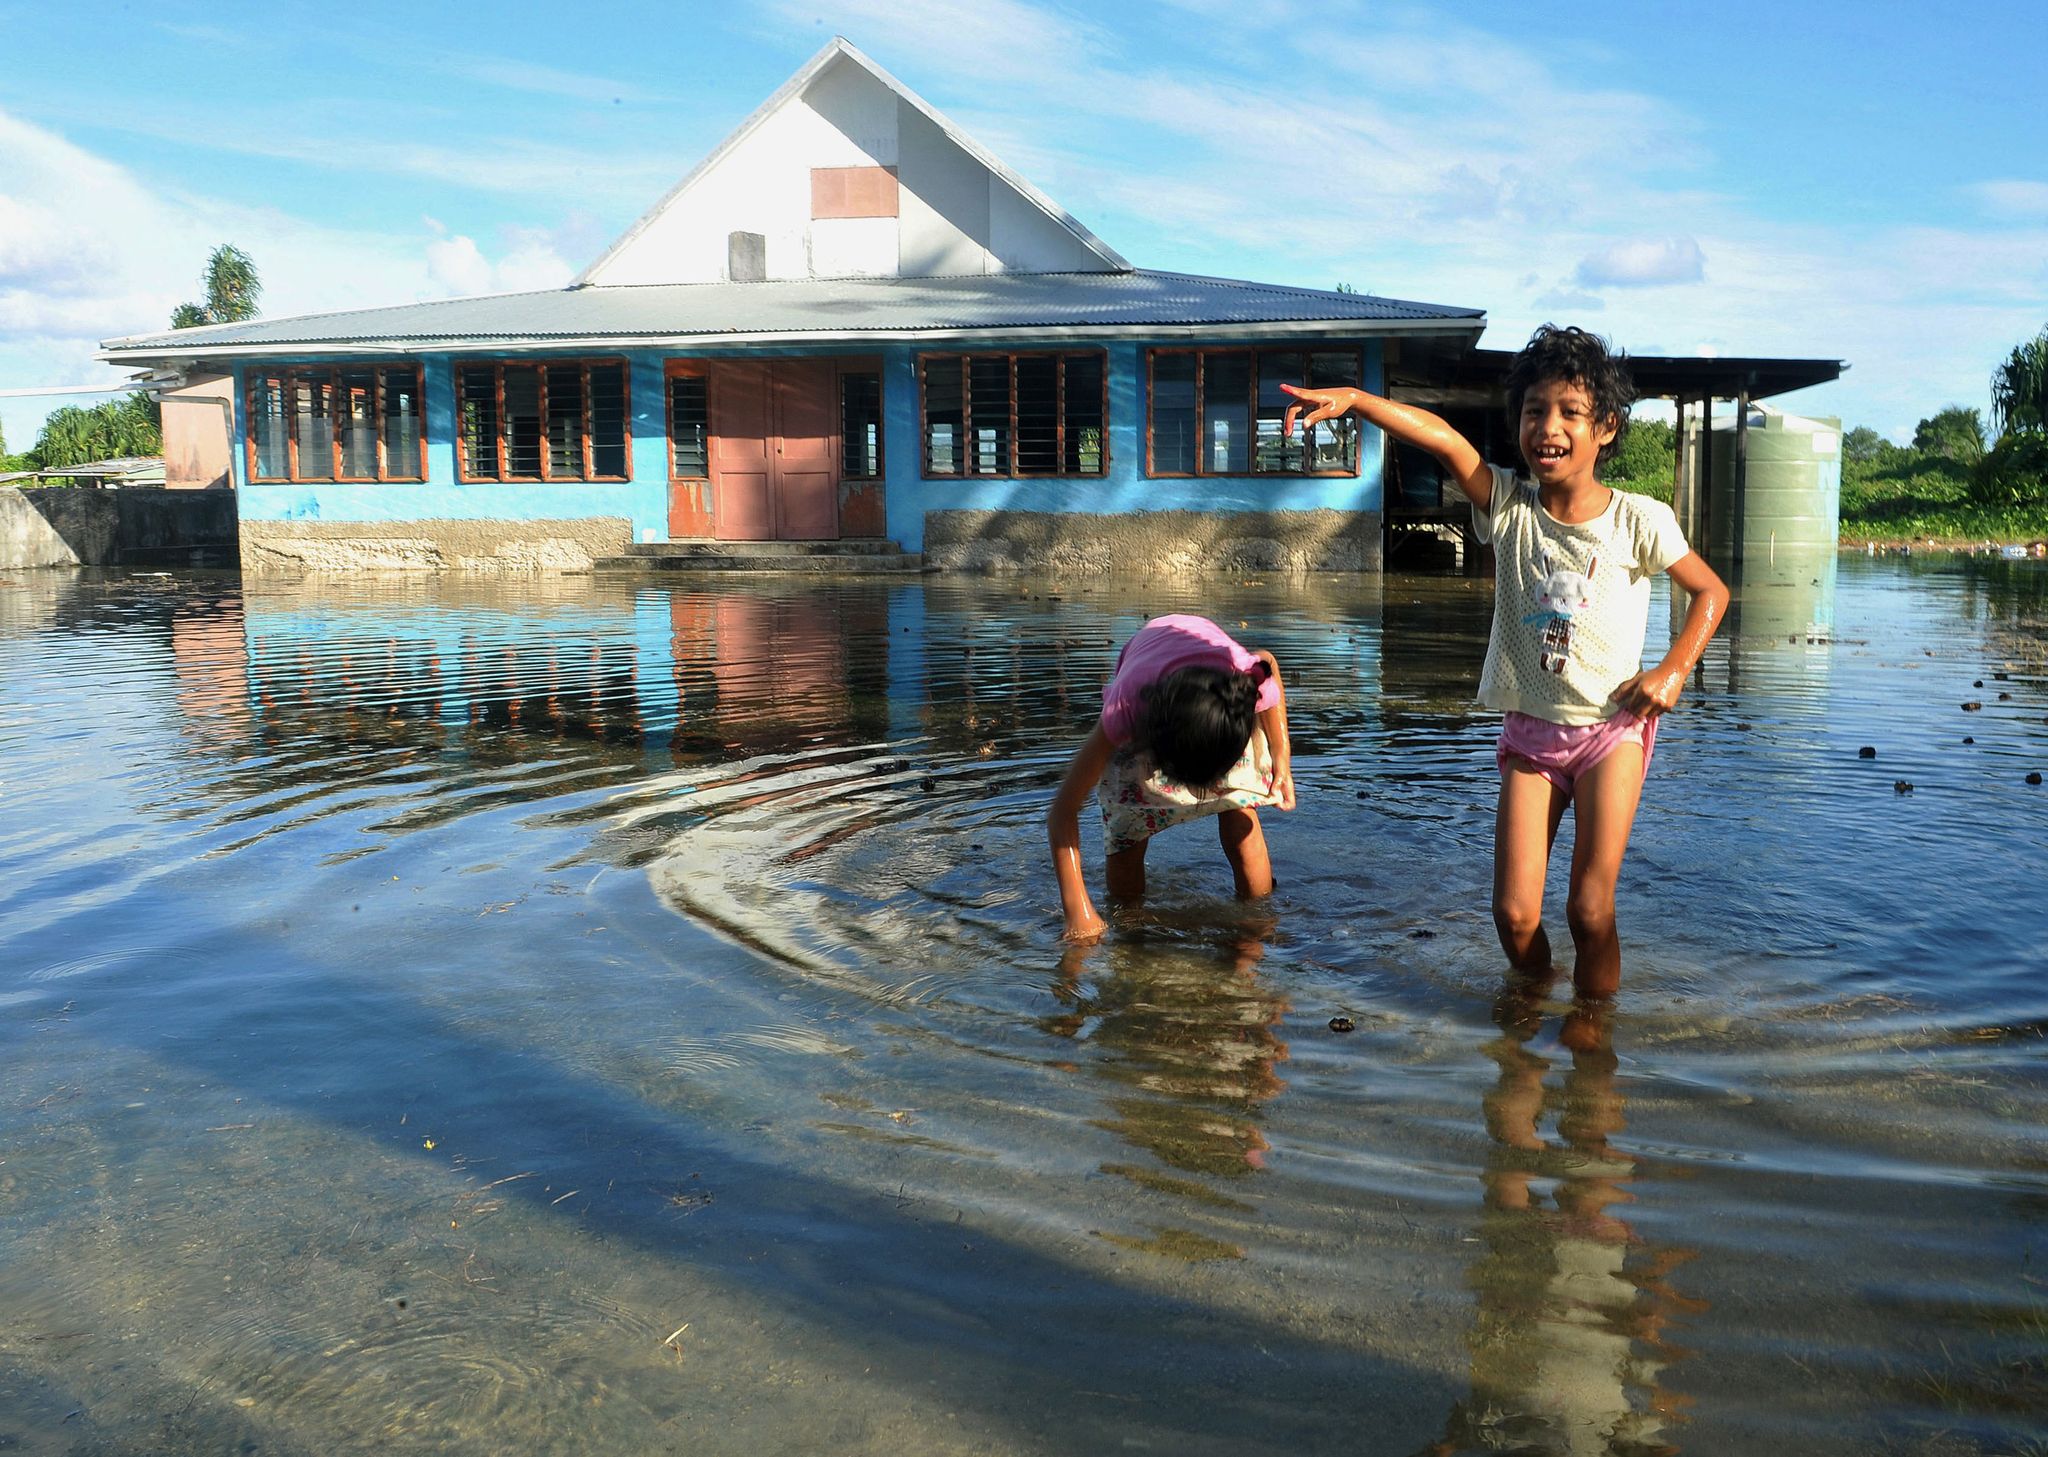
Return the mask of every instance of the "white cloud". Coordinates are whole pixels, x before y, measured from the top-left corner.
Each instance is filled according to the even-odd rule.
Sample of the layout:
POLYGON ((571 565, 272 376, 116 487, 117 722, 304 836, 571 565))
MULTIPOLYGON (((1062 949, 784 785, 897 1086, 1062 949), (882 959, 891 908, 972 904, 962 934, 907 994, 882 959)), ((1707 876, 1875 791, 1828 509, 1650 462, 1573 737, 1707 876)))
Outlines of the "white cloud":
POLYGON ((2048 218, 2048 182, 2019 179, 1998 179, 1977 183, 1964 190, 1990 215, 2005 218, 2034 219, 2048 218))
POLYGON ((1574 274, 1578 282, 1589 287, 1644 287, 1703 282, 1705 257, 1697 241, 1689 236, 1654 240, 1627 240, 1614 243, 1581 260, 1574 274))
POLYGON ((445 294, 459 296, 490 293, 535 291, 566 286, 578 271, 560 256, 550 236, 538 229, 506 229, 508 249, 494 262, 487 258, 473 239, 465 235, 440 236, 429 242, 425 251, 429 276, 445 294))
POLYGON ((1559 288, 1541 295, 1532 300, 1536 308, 1567 314, 1586 312, 1599 312, 1605 308, 1604 300, 1598 295, 1568 288, 1559 288))
MULTIPOLYGON (((92 359, 102 340, 164 330, 175 305, 201 297, 204 260, 222 242, 232 242, 253 258, 263 285, 261 312, 270 317, 383 305, 456 293, 514 291, 561 286, 575 273, 561 250, 587 244, 593 224, 578 214, 553 233, 537 228, 505 228, 493 253, 466 237, 451 238, 426 219, 411 233, 354 232, 278 212, 164 190, 51 131, 0 110, 0 387, 15 389, 112 382, 126 375, 92 359)), ((8 440, 19 449, 32 442, 43 413, 63 399, 7 400, 4 421, 8 440)))

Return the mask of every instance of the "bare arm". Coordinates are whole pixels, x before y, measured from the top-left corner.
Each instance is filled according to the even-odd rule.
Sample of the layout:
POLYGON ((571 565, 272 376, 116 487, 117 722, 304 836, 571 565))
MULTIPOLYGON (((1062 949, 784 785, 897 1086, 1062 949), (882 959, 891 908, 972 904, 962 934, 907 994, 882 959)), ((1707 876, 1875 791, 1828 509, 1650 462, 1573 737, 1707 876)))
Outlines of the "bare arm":
POLYGON ((1275 778, 1274 787, 1279 796, 1281 810, 1292 810, 1295 806, 1295 792, 1291 766, 1291 744, 1285 704, 1285 694, 1277 661, 1269 651, 1259 650, 1254 655, 1267 665, 1276 691, 1276 701, 1274 707, 1259 711, 1259 724, 1265 735, 1272 758, 1275 778))
POLYGON ((1724 616, 1729 599, 1729 589, 1698 553, 1689 553, 1667 569, 1672 581, 1690 595, 1690 603, 1683 623, 1663 661, 1625 681, 1610 696, 1622 709, 1643 718, 1653 718, 1677 706, 1687 677, 1699 661, 1724 616))
POLYGON ((1062 904, 1066 938, 1080 943, 1100 938, 1107 926, 1092 904, 1081 867, 1078 815, 1109 763, 1115 747, 1098 721, 1073 757, 1046 817, 1054 871, 1062 904))
POLYGON ((1280 387, 1301 402, 1288 407, 1282 419, 1283 436, 1290 435, 1297 422, 1308 426, 1354 412, 1403 443, 1419 447, 1436 457, 1480 512, 1489 509, 1494 478, 1476 448, 1445 420, 1429 411, 1396 402, 1360 389, 1345 387, 1318 391, 1284 384, 1280 387))

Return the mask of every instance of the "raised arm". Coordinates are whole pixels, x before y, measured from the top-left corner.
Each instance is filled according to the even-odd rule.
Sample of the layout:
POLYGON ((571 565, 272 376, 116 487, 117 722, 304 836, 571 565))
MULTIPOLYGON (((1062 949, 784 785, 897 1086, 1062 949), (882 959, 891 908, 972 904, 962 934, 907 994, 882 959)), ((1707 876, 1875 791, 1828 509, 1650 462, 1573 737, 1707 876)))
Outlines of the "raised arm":
POLYGON ((1623 709, 1645 719, 1656 717, 1678 705, 1686 679, 1698 662, 1724 616, 1729 599, 1729 589, 1698 553, 1689 553, 1667 569, 1673 583, 1686 591, 1691 599, 1682 625, 1663 661, 1623 682, 1609 697, 1623 709))
POLYGON ((1098 721, 1073 757, 1047 814, 1048 838, 1063 911, 1066 939, 1084 943, 1098 939, 1107 928, 1089 897, 1081 865, 1078 815, 1108 766, 1115 747, 1098 721))
POLYGON ((1291 746, 1284 693, 1279 666, 1270 651, 1258 650, 1254 655, 1268 666, 1276 694, 1274 707, 1259 711, 1259 724, 1265 735, 1272 758, 1275 777, 1274 789, 1279 795, 1281 810, 1292 810, 1295 806, 1295 792, 1291 766, 1291 746))
POLYGON ((1296 424, 1312 425, 1354 413, 1401 441, 1428 451, 1443 465, 1474 505, 1483 512, 1490 506, 1493 483, 1492 473, 1474 446, 1445 420, 1429 411, 1396 402, 1360 389, 1346 387, 1324 390, 1308 389, 1285 384, 1280 387, 1300 402, 1289 406, 1282 418, 1282 436, 1291 435, 1296 424))

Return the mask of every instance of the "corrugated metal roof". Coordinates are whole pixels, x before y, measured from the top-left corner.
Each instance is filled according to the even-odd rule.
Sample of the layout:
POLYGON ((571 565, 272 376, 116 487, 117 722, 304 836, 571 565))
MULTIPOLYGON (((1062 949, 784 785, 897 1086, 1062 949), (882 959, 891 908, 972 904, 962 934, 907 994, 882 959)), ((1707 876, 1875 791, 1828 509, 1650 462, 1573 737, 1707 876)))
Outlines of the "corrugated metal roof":
POLYGON ((1302 337, 1404 333, 1453 333, 1476 338, 1484 323, 1483 311, 1345 293, 1146 270, 1127 271, 587 287, 459 299, 178 330, 105 341, 101 357, 116 362, 305 351, 392 352, 709 342, 887 340, 1030 332, 1069 336, 1206 332, 1222 336, 1282 333, 1302 337))

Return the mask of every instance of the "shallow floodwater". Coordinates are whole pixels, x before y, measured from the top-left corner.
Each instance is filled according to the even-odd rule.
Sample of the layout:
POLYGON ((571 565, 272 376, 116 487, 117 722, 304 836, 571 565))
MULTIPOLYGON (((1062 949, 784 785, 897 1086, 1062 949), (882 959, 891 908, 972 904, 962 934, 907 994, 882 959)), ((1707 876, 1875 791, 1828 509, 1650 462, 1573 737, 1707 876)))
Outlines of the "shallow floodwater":
MULTIPOLYGON (((1749 588, 1661 740, 1622 886, 1624 992, 1607 1019, 1506 990, 1488 911, 1493 725, 1473 704, 1491 588, 1459 579, 1168 584, 754 581, 266 584, 218 576, 13 574, 0 598, 0 1449, 31 1453, 1391 1453, 2040 1453, 2048 1443, 2048 979, 2048 758, 2048 574, 2041 563, 1847 559, 1836 582, 1749 588), (1087 955, 1062 948, 1040 817, 1122 640, 1152 611, 1205 610, 1285 665, 1302 807, 1267 819, 1280 890, 1264 906, 1237 906, 1212 832, 1190 827, 1154 846, 1154 895, 1087 955)), ((1563 937, 1561 846, 1550 922, 1563 937)))

